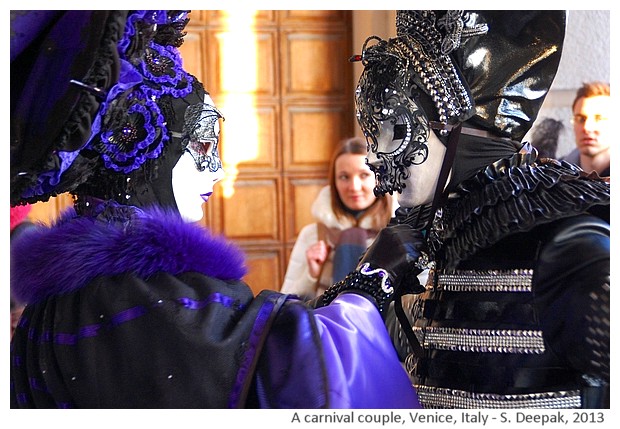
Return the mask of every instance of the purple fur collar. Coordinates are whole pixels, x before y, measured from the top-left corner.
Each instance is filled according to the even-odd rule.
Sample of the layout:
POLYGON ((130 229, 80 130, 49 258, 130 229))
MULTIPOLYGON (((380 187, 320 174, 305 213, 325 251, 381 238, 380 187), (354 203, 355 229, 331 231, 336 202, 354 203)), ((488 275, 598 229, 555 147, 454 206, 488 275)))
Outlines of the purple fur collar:
POLYGON ((86 285, 97 276, 131 272, 143 279, 163 270, 174 275, 186 272, 197 272, 223 280, 239 280, 246 272, 245 259, 241 250, 223 238, 211 235, 205 228, 184 222, 177 214, 160 209, 134 210, 125 206, 111 218, 77 216, 73 209, 69 209, 53 227, 38 226, 27 231, 11 243, 11 291, 14 298, 23 303, 36 302, 49 296, 74 291, 86 285))

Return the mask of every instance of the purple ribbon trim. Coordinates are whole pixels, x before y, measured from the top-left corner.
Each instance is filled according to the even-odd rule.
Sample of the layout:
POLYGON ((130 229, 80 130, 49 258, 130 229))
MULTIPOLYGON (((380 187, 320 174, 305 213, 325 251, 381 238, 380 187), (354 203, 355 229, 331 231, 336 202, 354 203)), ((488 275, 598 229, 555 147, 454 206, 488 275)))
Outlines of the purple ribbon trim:
POLYGON ((101 324, 95 324, 91 325, 88 325, 83 327, 79 329, 78 337, 80 338, 84 338, 93 337, 97 335, 100 328, 101 328, 101 324))
POLYGON ((20 328, 24 328, 28 324, 29 320, 29 318, 23 315, 22 316, 19 321, 17 326, 20 328))
POLYGON ((22 365, 22 361, 21 356, 14 355, 13 358, 13 366, 18 367, 20 367, 22 365))
MULTIPOLYGON (((136 306, 121 312, 113 316, 110 320, 111 321, 98 324, 87 325, 79 329, 77 334, 59 333, 55 335, 55 343, 62 345, 75 345, 79 339, 88 338, 97 336, 102 329, 114 327, 118 326, 123 323, 130 321, 142 316, 147 313, 147 309, 141 306, 136 306)), ((49 335, 45 335, 41 337, 41 341, 47 340, 48 341, 51 339, 49 335)))
POLYGON ((77 342, 77 338, 78 336, 74 334, 65 334, 61 333, 56 335, 55 341, 57 344, 66 345, 75 345, 77 342))
POLYGON ((244 384, 244 381, 251 368, 250 368, 254 360, 261 337, 275 305, 271 297, 264 302, 259 311, 252 329, 250 335, 248 347, 243 355, 237 376, 236 381, 229 398, 229 408, 237 408, 240 400, 241 390, 244 384))
POLYGON ((132 320, 142 316, 147 313, 146 308, 141 306, 137 306, 121 312, 116 315, 112 316, 111 321, 111 325, 115 327, 121 324, 132 320))
POLYGON ((45 386, 41 381, 35 378, 31 377, 30 379, 29 377, 29 383, 32 389, 43 391, 47 393, 49 393, 48 389, 45 386))
POLYGON ((245 306, 240 304, 235 300, 228 296, 218 293, 213 293, 205 299, 201 300, 194 300, 190 298, 184 297, 177 299, 180 304, 189 309, 196 310, 202 309, 207 305, 211 303, 218 303, 226 307, 231 308, 236 308, 240 310, 244 310, 245 306))
MULTIPOLYGON (((38 336, 34 328, 28 329, 28 340, 39 343, 50 342, 53 338, 58 345, 76 345, 79 339, 96 337, 104 329, 108 329, 138 318, 146 314, 148 310, 142 306, 135 306, 113 316, 106 322, 80 327, 77 334, 59 333, 54 335, 48 330, 38 336)), ((238 402, 242 383, 247 374, 254 359, 262 333, 274 306, 274 302, 266 301, 260 309, 251 334, 248 348, 244 356, 242 365, 237 375, 236 386, 230 400, 230 404, 235 406, 238 402)), ((175 301, 190 310, 201 310, 211 303, 217 303, 229 308, 241 311, 247 307, 231 297, 218 293, 214 293, 202 300, 195 300, 185 297, 179 298, 175 301)), ((49 392, 41 381, 35 378, 29 378, 29 385, 34 389, 49 392)), ((21 404, 29 403, 28 394, 24 393, 16 393, 16 399, 21 404)), ((22 356, 14 355, 12 361, 13 366, 18 367, 22 365, 22 356)), ((72 404, 65 402, 57 403, 58 408, 72 408, 72 404)), ((20 322, 20 328, 27 327, 28 323, 24 317, 20 322)), ((158 306, 163 303, 159 301, 152 306, 158 306)))
MULTIPOLYGON (((29 340, 39 343, 44 343, 54 341, 60 345, 75 345, 80 339, 96 337, 103 329, 109 329, 138 318, 146 314, 149 310, 142 306, 136 306, 118 313, 111 317, 109 321, 100 323, 87 325, 79 328, 77 334, 65 333, 60 333, 52 334, 52 331, 47 330, 39 336, 34 328, 28 329, 28 336, 29 340)), ((242 311, 246 308, 236 300, 228 296, 218 293, 214 293, 202 300, 196 300, 185 297, 179 298, 175 301, 189 310, 198 310, 202 309, 211 303, 217 303, 235 310, 242 311)), ((27 323, 23 318, 20 322, 20 328, 27 327, 27 323)), ((153 306, 158 306, 162 304, 158 302, 153 306)), ((18 359, 15 364, 19 364, 18 359)))

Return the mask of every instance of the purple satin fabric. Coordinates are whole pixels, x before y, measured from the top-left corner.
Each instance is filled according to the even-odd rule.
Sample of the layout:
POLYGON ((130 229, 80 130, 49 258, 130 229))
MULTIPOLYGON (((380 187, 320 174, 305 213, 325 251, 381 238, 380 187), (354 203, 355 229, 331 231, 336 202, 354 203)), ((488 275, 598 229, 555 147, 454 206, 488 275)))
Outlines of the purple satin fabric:
POLYGON ((416 392, 399 360, 384 323, 376 307, 364 297, 353 293, 340 295, 330 305, 314 310, 325 357, 330 387, 330 408, 373 409, 388 408, 392 409, 421 408, 416 392))

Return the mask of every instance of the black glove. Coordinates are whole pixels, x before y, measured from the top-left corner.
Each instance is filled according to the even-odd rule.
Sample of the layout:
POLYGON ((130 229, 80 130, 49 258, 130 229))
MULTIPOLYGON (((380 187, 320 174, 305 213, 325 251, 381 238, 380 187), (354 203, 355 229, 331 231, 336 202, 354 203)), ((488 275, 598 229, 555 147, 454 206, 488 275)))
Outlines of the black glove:
POLYGON ((414 272, 417 276, 422 270, 416 266, 424 245, 424 237, 421 231, 413 228, 406 224, 400 224, 385 227, 379 233, 373 242, 369 247, 358 264, 358 270, 365 264, 369 264, 371 268, 382 268, 388 272, 392 285, 396 286, 405 276, 409 276, 414 272))
POLYGON ((424 237, 421 231, 413 228, 407 224, 389 225, 381 230, 358 264, 357 270, 351 273, 343 280, 330 287, 317 301, 318 306, 327 305, 341 293, 359 293, 373 299, 382 314, 391 301, 394 295, 394 289, 405 279, 409 279, 416 276, 422 271, 416 264, 424 244, 424 237))

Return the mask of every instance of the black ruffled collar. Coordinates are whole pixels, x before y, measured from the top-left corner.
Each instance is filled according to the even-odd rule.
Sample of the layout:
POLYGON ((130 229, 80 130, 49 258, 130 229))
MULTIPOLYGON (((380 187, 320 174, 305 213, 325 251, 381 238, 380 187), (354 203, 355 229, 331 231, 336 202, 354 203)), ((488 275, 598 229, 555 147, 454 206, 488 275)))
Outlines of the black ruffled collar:
POLYGON ((522 149, 511 157, 502 159, 486 167, 474 177, 461 183, 444 208, 435 218, 429 239, 429 246, 444 268, 455 268, 459 262, 468 258, 478 251, 489 247, 511 234, 530 230, 536 226, 561 218, 587 212, 595 206, 610 206, 610 184, 595 174, 587 174, 573 164, 553 159, 534 160, 535 152, 527 142, 522 149))

